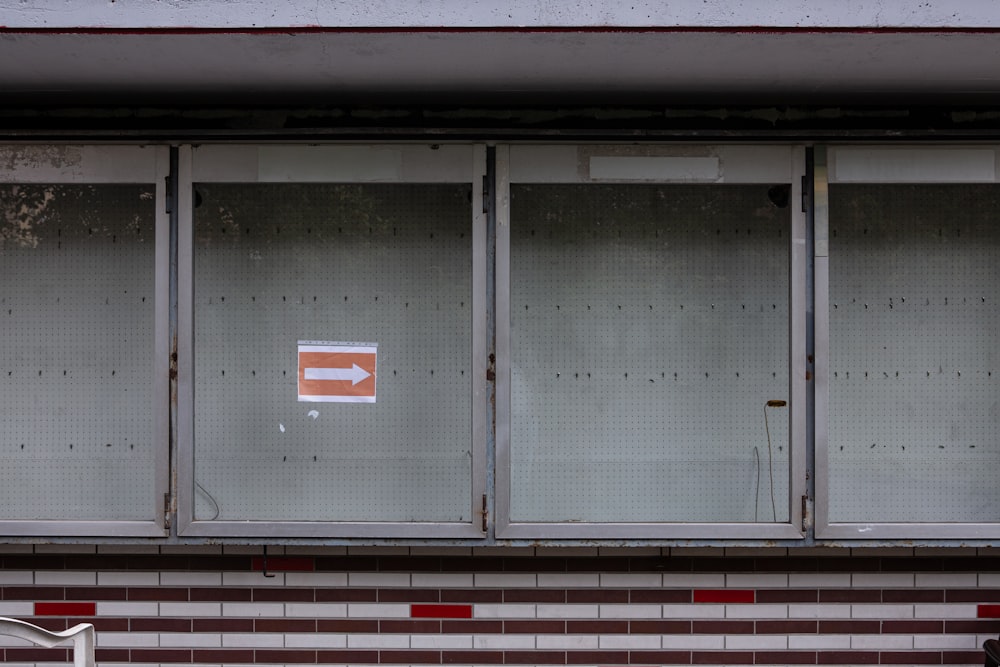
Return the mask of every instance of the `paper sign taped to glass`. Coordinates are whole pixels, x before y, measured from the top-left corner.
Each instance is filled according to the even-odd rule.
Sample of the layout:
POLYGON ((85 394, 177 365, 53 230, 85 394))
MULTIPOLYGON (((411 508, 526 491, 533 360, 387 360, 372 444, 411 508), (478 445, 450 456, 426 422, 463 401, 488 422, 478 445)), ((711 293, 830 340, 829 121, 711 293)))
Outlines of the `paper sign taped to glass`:
POLYGON ((298 402, 325 402, 376 403, 376 379, 377 343, 354 343, 311 341, 298 341, 298 402))

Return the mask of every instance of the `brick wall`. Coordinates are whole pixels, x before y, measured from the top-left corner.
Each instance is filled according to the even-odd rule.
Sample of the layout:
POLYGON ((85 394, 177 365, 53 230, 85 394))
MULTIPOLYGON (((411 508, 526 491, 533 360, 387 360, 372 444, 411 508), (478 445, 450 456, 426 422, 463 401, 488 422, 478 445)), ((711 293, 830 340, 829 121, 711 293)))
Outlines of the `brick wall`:
MULTIPOLYGON (((85 620, 97 626, 98 663, 225 665, 229 664, 460 665, 875 664, 982 664, 981 642, 1000 633, 1000 558, 987 549, 575 549, 271 548, 266 578, 259 548, 0 546, 0 613, 59 630, 85 620)), ((9 638, 0 638, 0 659, 17 665, 69 661, 67 649, 38 649, 9 638)))

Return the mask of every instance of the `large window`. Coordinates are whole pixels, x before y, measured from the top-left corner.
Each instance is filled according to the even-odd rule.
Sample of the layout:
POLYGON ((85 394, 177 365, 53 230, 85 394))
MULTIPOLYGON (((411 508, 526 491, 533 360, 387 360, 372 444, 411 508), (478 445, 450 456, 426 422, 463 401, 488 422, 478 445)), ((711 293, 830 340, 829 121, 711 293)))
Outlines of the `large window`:
POLYGON ((995 150, 987 148, 833 148, 817 174, 829 181, 829 212, 824 208, 818 222, 823 238, 829 242, 829 269, 824 256, 816 269, 829 277, 829 291, 819 295, 828 302, 816 306, 828 317, 829 357, 824 372, 829 401, 818 403, 829 427, 819 454, 821 537, 979 537, 1000 521, 1000 493, 995 482, 1000 424, 997 358, 1000 336, 997 306, 1000 301, 1000 187, 997 183, 995 150))
POLYGON ((0 247, 0 298, 4 331, 0 357, 0 532, 15 535, 164 535, 163 514, 167 469, 168 360, 166 302, 168 229, 165 208, 166 149, 149 147, 5 146, 0 151, 0 247))
POLYGON ((473 432, 484 418, 485 404, 474 404, 474 389, 486 380, 483 341, 482 297, 474 291, 475 273, 484 271, 481 249, 484 239, 481 192, 482 176, 474 180, 474 164, 485 170, 484 151, 470 147, 347 147, 204 148, 192 150, 191 227, 182 233, 190 241, 193 279, 182 331, 194 325, 190 363, 183 368, 193 382, 182 400, 192 408, 190 465, 182 479, 185 534, 406 535, 481 536, 484 441, 473 432))
POLYGON ((791 414, 801 414, 804 393, 790 372, 791 336, 801 345, 801 331, 791 324, 790 310, 802 307, 800 284, 803 250, 791 240, 803 230, 791 149, 632 149, 583 145, 579 147, 515 147, 510 150, 509 175, 509 239, 501 237, 501 262, 509 256, 509 274, 498 282, 498 323, 504 328, 499 420, 510 429, 498 442, 506 461, 498 469, 502 536, 798 535, 796 502, 801 490, 802 441, 791 414))

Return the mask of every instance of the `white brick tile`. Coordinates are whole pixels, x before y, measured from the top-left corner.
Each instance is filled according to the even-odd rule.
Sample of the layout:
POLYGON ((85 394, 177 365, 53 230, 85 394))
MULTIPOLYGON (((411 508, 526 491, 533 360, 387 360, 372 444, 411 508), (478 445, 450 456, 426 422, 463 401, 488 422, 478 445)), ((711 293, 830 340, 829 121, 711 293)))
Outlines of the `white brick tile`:
POLYGON ((733 588, 788 588, 788 574, 768 574, 726 574, 726 587, 733 588))
POLYGON ((817 635, 788 635, 788 648, 791 650, 827 650, 850 649, 850 635, 824 634, 817 635))
POLYGON ((536 649, 543 649, 584 650, 599 648, 599 641, 597 635, 538 635, 536 638, 536 649))
POLYGON ((249 586, 256 587, 280 587, 285 585, 284 573, 275 573, 273 577, 265 577, 262 571, 260 572, 224 572, 222 584, 226 586, 245 587, 249 586))
POLYGON ((76 586, 94 586, 97 582, 97 577, 96 572, 56 571, 49 570, 47 571, 36 571, 35 576, 35 585, 76 586))
POLYGON ((601 573, 599 577, 599 586, 607 588, 660 588, 663 584, 663 575, 655 573, 601 573))
POLYGON ((906 619, 914 617, 914 609, 913 605, 901 604, 853 604, 851 607, 851 618, 860 619, 906 619))
POLYGON ((601 604, 599 607, 599 618, 603 619, 624 618, 654 619, 658 619, 662 618, 662 605, 654 604, 601 604))
POLYGON ((410 643, 410 647, 414 649, 427 649, 450 650, 473 649, 473 635, 443 634, 439 635, 421 634, 411 635, 410 643))
POLYGON ((338 633, 290 633, 285 636, 285 648, 308 648, 321 649, 344 648, 347 646, 347 639, 346 635, 338 633))
POLYGON ((473 636, 474 649, 535 649, 535 637, 532 635, 513 634, 515 635, 477 635, 473 636))
POLYGON ((279 633, 224 633, 222 639, 222 646, 228 648, 279 648, 284 646, 284 635, 279 633))
POLYGON ((289 572, 285 574, 285 580, 286 586, 293 587, 332 587, 339 588, 347 585, 348 576, 346 573, 334 572, 289 572))
POLYGON ((989 588, 993 588, 1000 587, 1000 573, 993 572, 995 573, 980 573, 978 577, 978 582, 980 587, 989 588))
POLYGON ((477 573, 474 577, 474 586, 482 588, 503 588, 507 587, 516 588, 518 587, 527 588, 535 587, 537 582, 536 574, 529 574, 477 573))
POLYGON ((725 609, 724 605, 714 604, 666 604, 662 605, 662 618, 679 619, 716 619, 725 617, 725 609))
POLYGON ((912 650, 913 646, 913 638, 909 635, 885 634, 877 635, 853 635, 851 638, 851 649, 874 649, 897 650, 912 650))
POLYGON ((96 553, 96 546, 83 544, 40 544, 35 546, 35 553, 40 554, 46 553, 73 554, 92 554, 96 553))
POLYGON ((520 605, 516 604, 475 604, 473 607, 473 618, 534 618, 536 615, 536 610, 534 605, 524 604, 520 605))
POLYGON ((947 618, 956 619, 972 619, 977 617, 977 605, 974 603, 969 604, 963 603, 961 604, 918 604, 914 605, 914 618, 931 619, 943 619, 947 618))
POLYGON ((975 588, 978 584, 978 577, 976 573, 917 573, 915 576, 915 582, 917 587, 922 587, 933 588, 937 587, 948 588, 975 588))
MULTIPOLYGON (((978 639, 977 635, 941 634, 930 634, 926 635, 913 635, 913 649, 964 650, 978 650, 982 644, 978 639)), ((995 635, 990 638, 996 638, 995 635)))
POLYGON ((788 605, 782 604, 731 604, 725 606, 725 618, 757 618, 764 619, 787 618, 789 613, 788 605))
POLYGON ((437 588, 471 588, 474 584, 474 575, 471 573, 411 573, 411 585, 416 588, 422 587, 437 588))
POLYGON ((96 646, 101 647, 155 647, 159 646, 159 635, 155 633, 111 632, 101 632, 95 634, 96 646))
POLYGON ((661 637, 657 635, 634 634, 630 635, 626 634, 618 635, 601 635, 599 638, 599 649, 630 649, 634 650, 649 649, 659 649, 661 646, 661 637))
POLYGON ((98 616, 113 616, 132 617, 153 616, 162 615, 162 611, 157 602, 126 602, 98 601, 96 604, 96 611, 98 616))
POLYGON ((33 572, 27 571, 0 571, 0 585, 29 585, 33 583, 33 572))
POLYGON ((599 605, 571 604, 540 604, 536 606, 536 614, 538 618, 592 619, 598 616, 599 609, 599 605))
POLYGON ((346 636, 348 648, 359 649, 398 649, 409 648, 411 636, 407 634, 383 634, 350 634, 346 636))
POLYGON ((725 637, 721 635, 664 635, 662 638, 662 648, 665 650, 720 650, 724 648, 725 637))
POLYGON ((537 586, 542 587, 571 588, 595 588, 599 586, 600 581, 598 573, 539 573, 537 576, 537 586))
MULTIPOLYGON (((159 605, 159 615, 166 616, 216 617, 221 615, 222 607, 221 603, 207 602, 164 602, 159 605)), ((98 606, 100 609, 100 602, 98 606)))
POLYGON ((659 547, 598 547, 599 556, 625 556, 634 557, 659 556, 663 554, 663 550, 659 547))
MULTIPOLYGON (((358 603, 352 603, 347 605, 347 617, 399 618, 409 618, 410 614, 410 606, 406 604, 380 604, 358 603)), ((318 616, 322 616, 326 614, 318 614, 318 616)))
POLYGON ((663 588, 721 588, 725 586, 725 574, 699 573, 663 573, 663 588))
POLYGON ((787 648, 787 637, 782 635, 732 635, 725 638, 725 648, 728 650, 740 649, 759 650, 783 650, 787 648))
POLYGON ((850 586, 851 582, 851 575, 848 573, 794 573, 789 575, 789 586, 792 588, 846 588, 850 586))
POLYGON ((97 575, 97 585, 102 586, 124 586, 155 587, 160 585, 159 572, 99 572, 97 575))
POLYGON ((410 587, 410 577, 409 573, 385 573, 353 572, 348 574, 348 586, 355 587, 410 587))
POLYGON ((282 617, 285 613, 285 606, 281 603, 223 603, 222 608, 222 615, 226 617, 282 617))
POLYGON ((788 605, 789 618, 796 619, 808 619, 835 618, 847 619, 851 617, 851 610, 850 605, 832 604, 793 603, 788 605))
POLYGON ((160 646, 164 647, 217 648, 222 646, 222 635, 217 633, 160 633, 160 646))
POLYGON ((914 586, 914 575, 911 573, 854 573, 852 576, 852 586, 856 588, 908 588, 914 586))
POLYGON ((221 573, 215 572, 177 572, 165 571, 160 573, 160 585, 165 586, 201 586, 210 587, 221 586, 222 582, 222 577, 221 573))
POLYGON ((292 617, 321 618, 343 618, 347 616, 348 611, 347 604, 341 603, 285 603, 285 617, 292 617))

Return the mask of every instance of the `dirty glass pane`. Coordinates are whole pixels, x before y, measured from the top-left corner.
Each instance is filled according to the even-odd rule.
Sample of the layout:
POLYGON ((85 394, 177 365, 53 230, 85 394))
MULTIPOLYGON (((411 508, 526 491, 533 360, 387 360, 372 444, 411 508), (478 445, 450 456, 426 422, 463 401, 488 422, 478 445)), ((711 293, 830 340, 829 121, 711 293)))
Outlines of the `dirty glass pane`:
POLYGON ((1000 488, 996 483, 996 463, 1000 458, 1000 392, 997 362, 1000 345, 1000 185, 855 185, 839 184, 830 186, 830 365, 829 436, 830 522, 975 522, 1000 520, 1000 488))
POLYGON ((512 334, 511 519, 520 522, 787 522, 789 517, 788 334, 789 215, 787 186, 583 185, 514 185, 511 194, 511 328, 512 334))
POLYGON ((139 185, 0 185, 0 313, 4 338, 0 350, 0 520, 153 520, 154 449, 152 415, 154 284, 154 187, 139 185))
POLYGON ((195 186, 195 518, 199 520, 406 521, 467 522, 471 520, 471 189, 470 185, 348 184, 199 184, 195 186), (374 403, 298 401, 298 341, 377 344, 374 403))

